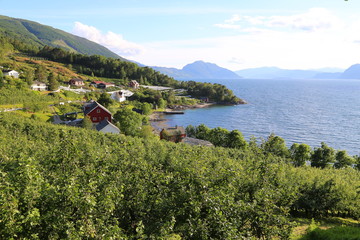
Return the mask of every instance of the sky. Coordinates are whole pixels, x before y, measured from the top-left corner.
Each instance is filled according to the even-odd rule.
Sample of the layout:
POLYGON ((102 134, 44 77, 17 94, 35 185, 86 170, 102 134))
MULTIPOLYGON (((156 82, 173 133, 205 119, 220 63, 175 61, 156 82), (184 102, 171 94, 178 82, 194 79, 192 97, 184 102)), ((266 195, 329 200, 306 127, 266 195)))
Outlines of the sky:
POLYGON ((181 68, 185 65, 200 60, 216 64, 234 71, 249 68, 269 66, 291 69, 347 68, 356 63, 360 63, 360 0, 252 0, 248 1, 234 0, 75 0, 48 1, 42 0, 27 1, 23 0, 14 1, 0 0, 0 15, 31 20, 83 37, 103 45, 119 55, 146 65, 181 68))

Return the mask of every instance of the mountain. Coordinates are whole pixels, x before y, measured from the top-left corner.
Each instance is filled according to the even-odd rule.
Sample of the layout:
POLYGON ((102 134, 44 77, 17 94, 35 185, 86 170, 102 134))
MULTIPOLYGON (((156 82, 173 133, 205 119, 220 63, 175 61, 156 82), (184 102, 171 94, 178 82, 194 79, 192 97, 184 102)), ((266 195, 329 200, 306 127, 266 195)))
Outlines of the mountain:
POLYGON ((339 78, 344 79, 360 79, 360 64, 355 64, 351 66, 342 73, 339 78))
POLYGON ((31 21, 22 19, 12 18, 5 16, 0 16, 0 35, 4 35, 21 41, 25 43, 31 44, 40 47, 47 45, 55 47, 59 47, 64 49, 78 53, 89 55, 101 55, 107 57, 117 58, 125 60, 119 56, 103 46, 96 43, 88 40, 84 38, 76 36, 58 29, 31 21))
POLYGON ((202 61, 197 61, 193 63, 188 64, 181 69, 172 68, 158 67, 151 67, 154 69, 162 73, 170 76, 176 79, 240 79, 241 77, 235 73, 227 69, 220 67, 215 64, 202 61))
POLYGON ((244 77, 244 78, 261 79, 287 78, 288 79, 315 79, 313 78, 320 79, 331 79, 338 78, 341 73, 341 69, 330 68, 314 70, 295 70, 283 69, 275 67, 262 67, 260 68, 253 68, 235 71, 238 75, 244 77))

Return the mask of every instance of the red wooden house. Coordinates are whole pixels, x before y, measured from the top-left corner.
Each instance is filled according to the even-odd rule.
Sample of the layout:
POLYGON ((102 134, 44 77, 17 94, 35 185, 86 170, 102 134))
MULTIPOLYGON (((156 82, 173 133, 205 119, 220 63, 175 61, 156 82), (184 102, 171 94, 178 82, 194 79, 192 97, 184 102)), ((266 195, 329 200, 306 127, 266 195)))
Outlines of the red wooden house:
POLYGON ((96 124, 97 124, 103 120, 108 120, 110 123, 112 120, 112 115, 110 111, 108 110, 103 106, 97 102, 96 101, 92 101, 84 104, 84 116, 89 116, 92 122, 96 124))
POLYGON ((160 139, 164 139, 168 141, 176 142, 181 142, 186 136, 185 130, 184 128, 180 126, 175 126, 177 127, 171 127, 162 129, 162 130, 160 133, 160 139))

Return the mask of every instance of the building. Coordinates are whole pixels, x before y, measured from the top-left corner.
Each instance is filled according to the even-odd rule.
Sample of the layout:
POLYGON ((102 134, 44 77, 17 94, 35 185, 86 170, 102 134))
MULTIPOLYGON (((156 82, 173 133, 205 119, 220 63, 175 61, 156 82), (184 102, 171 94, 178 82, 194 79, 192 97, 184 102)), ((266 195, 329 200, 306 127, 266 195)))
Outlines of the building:
POLYGON ((115 84, 113 83, 102 82, 97 84, 97 88, 105 89, 111 87, 115 87, 115 84))
POLYGON ((136 89, 140 87, 139 83, 135 80, 131 80, 129 84, 129 87, 134 88, 136 89))
POLYGON ((122 92, 120 91, 116 91, 112 93, 110 97, 112 99, 118 102, 122 102, 126 100, 126 98, 122 92))
POLYGON ((14 70, 2 70, 4 76, 10 76, 15 78, 19 78, 19 72, 18 72, 14 70))
POLYGON ((84 86, 85 84, 83 79, 76 78, 72 78, 74 79, 69 80, 69 84, 73 86, 84 86))
POLYGON ((92 81, 90 85, 96 88, 98 88, 98 84, 103 83, 105 82, 101 81, 92 81))
POLYGON ((182 142, 182 141, 186 136, 185 130, 183 127, 175 126, 177 127, 164 128, 160 133, 160 139, 163 139, 174 142, 182 142))
POLYGON ((122 102, 126 100, 126 97, 129 97, 133 95, 133 93, 131 91, 127 90, 121 90, 119 91, 109 92, 111 95, 111 99, 112 99, 118 102, 122 102))
POLYGON ((112 115, 110 111, 108 110, 103 106, 97 102, 95 101, 92 101, 85 103, 83 107, 84 115, 85 116, 89 116, 91 120, 94 124, 97 124, 104 120, 106 120, 110 122, 112 122, 112 115))
POLYGON ((31 90, 40 91, 46 91, 47 89, 47 85, 45 83, 37 81, 34 81, 32 85, 30 86, 31 90))
POLYGON ((117 127, 113 124, 107 120, 103 120, 98 124, 96 126, 96 130, 104 133, 108 133, 119 134, 120 132, 119 128, 117 127))

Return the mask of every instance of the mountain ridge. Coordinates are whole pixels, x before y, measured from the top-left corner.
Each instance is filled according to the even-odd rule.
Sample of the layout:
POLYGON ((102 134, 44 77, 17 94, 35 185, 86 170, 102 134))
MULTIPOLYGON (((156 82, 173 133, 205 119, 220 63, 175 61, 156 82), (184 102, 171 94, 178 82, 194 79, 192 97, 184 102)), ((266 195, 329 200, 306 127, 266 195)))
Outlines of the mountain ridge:
POLYGON ((101 55, 107 57, 117 58, 123 60, 127 60, 120 56, 101 45, 84 38, 66 32, 62 30, 38 23, 34 21, 17 18, 13 18, 1 15, 0 16, 0 33, 12 38, 18 39, 27 43, 40 47, 47 45, 54 47, 58 47, 66 50, 78 53, 89 55, 101 55))
POLYGON ((217 79, 241 79, 241 77, 234 72, 225 68, 220 67, 216 64, 203 61, 199 60, 192 63, 185 65, 182 69, 162 67, 152 66, 153 69, 177 79, 185 79, 183 80, 192 79, 212 79, 210 78, 217 79))

